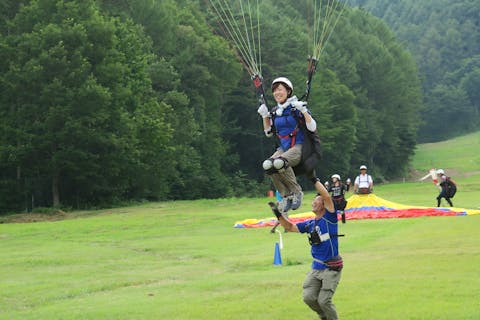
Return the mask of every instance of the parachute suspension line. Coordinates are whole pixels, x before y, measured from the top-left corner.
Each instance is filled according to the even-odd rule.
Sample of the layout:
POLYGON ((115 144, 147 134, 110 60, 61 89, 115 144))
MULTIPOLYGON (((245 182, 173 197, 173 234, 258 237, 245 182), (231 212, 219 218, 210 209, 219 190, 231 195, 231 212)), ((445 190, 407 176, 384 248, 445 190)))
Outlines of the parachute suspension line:
MULTIPOLYGON (((249 74, 252 76, 261 74, 259 59, 256 52, 257 51, 254 30, 254 19, 252 13, 252 9, 249 1, 247 1, 247 8, 245 9, 243 4, 244 0, 239 0, 239 11, 235 15, 228 0, 208 0, 208 1, 221 22, 220 25, 225 34, 233 43, 241 60, 249 74)), ((259 26, 258 0, 257 1, 257 31, 259 35, 259 26)), ((258 47, 260 44, 260 40, 258 35, 258 47)))
MULTIPOLYGON (((258 10, 258 0, 257 1, 257 24, 256 22, 257 28, 257 34, 255 37, 255 28, 253 24, 253 19, 252 8, 248 0, 248 14, 250 26, 250 39, 247 38, 249 44, 251 44, 250 52, 253 58, 255 56, 255 68, 256 66, 255 74, 262 74, 261 52, 260 39, 260 10, 258 10), (255 38, 257 38, 258 44, 256 43, 255 38), (258 46, 258 52, 257 49, 257 44, 258 46), (253 47, 253 52, 252 50, 253 47)), ((245 26, 245 34, 248 36, 247 24, 245 20, 245 16, 243 13, 243 7, 242 9, 243 18, 245 26)), ((240 5, 242 8, 241 0, 240 5)))
POLYGON ((318 2, 314 0, 313 17, 313 53, 312 58, 317 59, 318 57, 316 53, 318 44, 320 42, 319 40, 319 36, 320 24, 321 20, 319 16, 322 11, 322 1, 318 2), (317 7, 318 4, 318 9, 317 7))
MULTIPOLYGON (((229 14, 226 9, 221 2, 210 1, 211 6, 214 10, 221 22, 219 24, 224 34, 231 39, 240 52, 244 49, 240 39, 235 27, 228 18, 229 14)), ((244 59, 242 54, 242 62, 248 70, 249 67, 248 62, 244 59)))
MULTIPOLYGON (((247 23, 247 19, 245 15, 245 11, 243 7, 242 1, 239 1, 240 8, 243 21, 243 26, 245 30, 245 33, 247 48, 249 54, 248 55, 252 60, 252 62, 256 61, 255 54, 254 55, 255 47, 255 43, 256 42, 252 41, 253 37, 253 32, 251 15, 251 11, 250 2, 248 2, 248 13, 250 18, 248 22, 250 23, 247 23), (250 25, 250 31, 248 27, 248 26, 250 25)), ((258 69, 255 63, 252 63, 252 66, 257 69, 252 70, 256 73, 257 73, 258 69)))
POLYGON ((318 12, 317 31, 317 42, 315 43, 314 56, 318 59, 323 51, 324 46, 327 36, 331 20, 332 14, 332 0, 328 0, 328 2, 325 6, 324 11, 321 11, 321 3, 320 6, 320 11, 318 12), (323 21, 320 33, 320 23, 322 19, 323 21))
POLYGON ((254 14, 250 0, 238 0, 238 5, 233 8, 232 5, 235 2, 231 0, 207 0, 220 21, 220 25, 226 37, 231 40, 243 65, 250 75, 256 89, 260 103, 266 104, 266 100, 264 92, 261 66, 262 62, 261 57, 260 18, 260 12, 259 8, 260 4, 260 0, 255 0, 256 4, 256 15, 254 14), (237 9, 234 14, 233 9, 237 9))
POLYGON ((226 36, 230 38, 237 49, 243 63, 249 73, 254 73, 254 65, 250 56, 247 48, 248 46, 245 39, 241 33, 241 30, 231 10, 231 9, 226 1, 217 1, 209 0, 216 13, 221 22, 220 26, 221 26, 226 36))
POLYGON ((348 0, 315 0, 314 27, 314 49, 313 58, 319 59, 324 51, 326 46, 347 6, 348 0), (319 1, 318 6, 318 10, 317 7, 317 1, 319 1))
MULTIPOLYGON (((224 34, 232 40, 239 51, 242 51, 243 47, 241 40, 238 35, 235 31, 234 25, 230 23, 230 20, 227 20, 228 16, 225 8, 221 2, 216 3, 215 1, 209 1, 210 5, 214 10, 221 22, 219 24, 221 29, 223 30, 224 34)), ((248 70, 250 67, 246 60, 242 57, 242 62, 248 70)))
POLYGON ((319 61, 333 32, 343 13, 345 11, 348 0, 313 0, 313 51, 312 55, 308 57, 307 80, 306 92, 301 99, 307 101, 310 93, 312 79, 319 61))
POLYGON ((260 23, 260 10, 258 9, 259 7, 259 0, 256 1, 257 13, 257 32, 258 50, 258 62, 259 70, 258 74, 260 75, 262 74, 262 70, 261 68, 262 64, 261 47, 261 42, 260 23))
MULTIPOLYGON (((252 80, 256 89, 257 95, 259 98, 259 103, 267 105, 267 102, 263 85, 262 71, 261 66, 262 66, 261 51, 261 47, 260 24, 260 19, 259 0, 256 0, 257 16, 257 36, 258 45, 257 68, 256 73, 252 75, 252 80)), ((252 24, 252 19, 250 19, 250 27, 252 34, 252 39, 254 39, 254 28, 252 24)), ((250 6, 250 2, 248 2, 249 8, 249 14, 251 18, 252 16, 250 6)), ((251 41, 254 45, 254 52, 256 52, 255 47, 255 41, 251 41)))

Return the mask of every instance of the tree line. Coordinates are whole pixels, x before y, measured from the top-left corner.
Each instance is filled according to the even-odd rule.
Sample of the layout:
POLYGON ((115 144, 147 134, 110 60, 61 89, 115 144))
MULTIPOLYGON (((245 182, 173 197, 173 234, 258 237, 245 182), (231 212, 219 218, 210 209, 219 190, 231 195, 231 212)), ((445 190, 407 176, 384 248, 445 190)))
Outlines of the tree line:
MULTIPOLYGON (((43 0, 21 1, 0 0, 0 90, 0 213, 43 207, 87 208, 120 204, 128 201, 209 198, 258 195, 270 188, 260 163, 273 152, 274 142, 264 137, 257 111, 258 104, 252 84, 231 46, 210 22, 210 13, 204 1, 186 0, 102 0, 43 0)), ((378 180, 394 178, 404 174, 415 147, 422 101, 421 86, 415 61, 385 23, 360 9, 351 9, 344 14, 320 62, 309 101, 309 108, 317 121, 323 143, 324 157, 317 173, 323 180, 334 173, 353 175, 360 164, 368 164, 378 180)), ((263 73, 267 85, 277 76, 287 76, 293 81, 298 97, 304 92, 309 35, 305 4, 283 0, 261 1, 263 73)))
POLYGON ((480 1, 460 1, 446 0, 424 1, 403 0, 399 1, 377 0, 358 0, 353 2, 385 20, 391 27, 400 39, 405 42, 418 64, 424 95, 425 110, 421 112, 422 120, 418 136, 420 142, 440 141, 477 130, 480 124, 480 97, 478 89, 480 85, 480 26, 479 22, 480 6, 480 1))

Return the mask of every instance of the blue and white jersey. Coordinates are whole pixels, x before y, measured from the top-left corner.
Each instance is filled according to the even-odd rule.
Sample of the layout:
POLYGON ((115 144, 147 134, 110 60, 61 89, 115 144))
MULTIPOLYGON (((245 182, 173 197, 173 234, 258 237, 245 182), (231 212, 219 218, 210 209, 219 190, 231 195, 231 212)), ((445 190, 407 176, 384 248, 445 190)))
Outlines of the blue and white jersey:
POLYGON ((315 231, 320 235, 329 234, 329 239, 317 244, 311 244, 311 253, 313 258, 315 259, 312 264, 312 268, 318 270, 326 269, 328 267, 321 262, 315 261, 317 260, 325 262, 339 255, 338 248, 338 218, 336 213, 326 211, 325 215, 320 220, 313 219, 298 223, 296 225, 298 229, 301 233, 311 233, 315 231))

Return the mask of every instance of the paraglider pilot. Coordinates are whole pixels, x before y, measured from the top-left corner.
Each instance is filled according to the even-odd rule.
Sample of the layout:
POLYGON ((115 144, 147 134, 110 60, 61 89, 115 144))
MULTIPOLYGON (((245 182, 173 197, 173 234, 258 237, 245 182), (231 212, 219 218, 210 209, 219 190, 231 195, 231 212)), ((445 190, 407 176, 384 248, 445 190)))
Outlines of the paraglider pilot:
POLYGON ((293 86, 290 80, 284 77, 278 77, 272 83, 272 90, 274 98, 277 104, 270 112, 265 104, 262 104, 257 111, 263 119, 263 125, 264 131, 267 137, 272 137, 275 133, 279 140, 279 146, 273 154, 263 162, 262 166, 266 173, 270 176, 273 183, 283 197, 278 206, 281 213, 287 213, 289 209, 295 210, 300 207, 303 197, 302 189, 297 180, 293 167, 297 166, 300 162, 302 157, 302 144, 305 138, 305 134, 300 128, 299 121, 304 121, 308 130, 312 131, 316 131, 316 123, 306 106, 306 102, 299 101, 296 96, 293 96, 293 86))

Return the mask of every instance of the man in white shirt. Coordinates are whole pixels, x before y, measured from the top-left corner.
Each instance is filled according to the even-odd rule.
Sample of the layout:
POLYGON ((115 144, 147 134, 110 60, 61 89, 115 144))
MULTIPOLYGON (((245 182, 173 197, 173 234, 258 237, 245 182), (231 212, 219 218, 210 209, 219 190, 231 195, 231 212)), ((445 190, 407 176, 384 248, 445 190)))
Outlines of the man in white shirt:
POLYGON ((365 165, 361 165, 360 168, 360 175, 356 177, 354 184, 354 193, 359 194, 368 194, 372 192, 373 190, 373 180, 371 176, 367 174, 367 168, 365 165))

